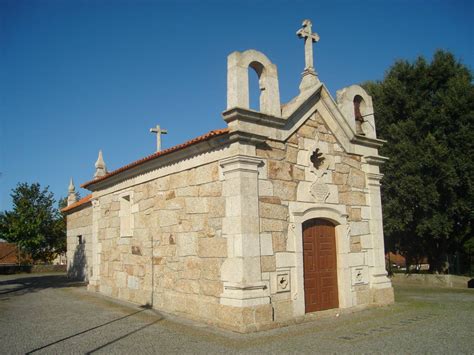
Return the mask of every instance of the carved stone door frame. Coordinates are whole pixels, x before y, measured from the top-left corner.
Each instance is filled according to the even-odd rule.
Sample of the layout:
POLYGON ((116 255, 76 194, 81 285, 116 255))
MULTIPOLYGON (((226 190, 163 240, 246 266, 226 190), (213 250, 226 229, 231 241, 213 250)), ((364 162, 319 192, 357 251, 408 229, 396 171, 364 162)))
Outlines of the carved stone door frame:
POLYGON ((337 259, 337 270, 338 290, 339 308, 346 308, 352 306, 351 295, 351 275, 348 261, 349 245, 349 226, 347 220, 348 216, 344 206, 323 204, 318 204, 298 202, 291 202, 289 206, 291 227, 288 236, 288 246, 295 252, 296 260, 296 267, 293 276, 296 282, 292 291, 292 298, 294 301, 293 316, 305 316, 304 266, 303 259, 303 224, 306 220, 315 219, 325 219, 331 221, 335 226, 335 235, 337 259))

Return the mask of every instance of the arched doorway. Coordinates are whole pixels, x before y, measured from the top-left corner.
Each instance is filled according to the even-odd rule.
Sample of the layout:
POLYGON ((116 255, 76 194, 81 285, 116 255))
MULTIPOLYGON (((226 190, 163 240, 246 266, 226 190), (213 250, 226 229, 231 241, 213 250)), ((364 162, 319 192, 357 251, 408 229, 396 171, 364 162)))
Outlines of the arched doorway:
POLYGON ((321 219, 311 219, 303 222, 303 254, 304 276, 305 306, 305 313, 340 307, 339 306, 338 295, 337 270, 337 258, 335 236, 335 228, 334 224, 327 220, 321 219))

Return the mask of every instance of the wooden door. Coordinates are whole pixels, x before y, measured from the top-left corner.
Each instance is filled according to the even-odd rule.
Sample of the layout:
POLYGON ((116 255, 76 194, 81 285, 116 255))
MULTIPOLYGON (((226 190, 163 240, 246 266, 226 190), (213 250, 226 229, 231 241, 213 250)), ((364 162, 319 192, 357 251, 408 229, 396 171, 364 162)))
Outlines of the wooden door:
POLYGON ((338 308, 337 259, 336 255, 335 232, 335 227, 331 222, 320 219, 313 219, 303 223, 303 246, 304 278, 305 300, 305 309, 307 313, 317 311, 334 308, 338 308))

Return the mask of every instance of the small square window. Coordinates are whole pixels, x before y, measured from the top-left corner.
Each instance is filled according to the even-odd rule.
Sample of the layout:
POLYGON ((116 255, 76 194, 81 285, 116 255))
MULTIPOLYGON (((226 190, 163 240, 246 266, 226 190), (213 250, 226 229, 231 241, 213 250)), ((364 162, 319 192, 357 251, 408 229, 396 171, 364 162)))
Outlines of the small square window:
POLYGON ((82 235, 78 235, 80 236, 77 236, 77 242, 80 246, 80 244, 84 244, 84 240, 82 235))

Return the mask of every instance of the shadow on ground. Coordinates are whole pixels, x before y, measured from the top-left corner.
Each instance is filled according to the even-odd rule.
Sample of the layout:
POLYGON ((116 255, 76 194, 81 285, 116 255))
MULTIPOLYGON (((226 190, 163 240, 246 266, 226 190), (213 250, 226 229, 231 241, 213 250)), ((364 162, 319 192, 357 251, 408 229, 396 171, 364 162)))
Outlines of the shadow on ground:
MULTIPOLYGON (((27 354, 32 354, 39 351, 50 347, 68 340, 75 337, 94 331, 98 329, 109 325, 113 323, 121 321, 134 316, 138 314, 147 310, 149 308, 146 306, 141 306, 142 310, 139 310, 118 318, 112 320, 107 322, 87 329, 70 335, 47 344, 38 348, 36 348, 26 353, 27 354)), ((94 353, 130 336, 143 330, 165 319, 161 316, 151 322, 137 328, 117 337, 112 340, 89 351, 85 354, 90 354, 94 353)))
POLYGON ((24 277, 17 277, 2 281, 0 281, 0 299, 6 295, 13 296, 11 295, 19 296, 28 293, 36 292, 50 288, 56 288, 75 287, 84 286, 85 282, 74 280, 67 278, 66 274, 60 274, 58 275, 39 275, 24 277))

